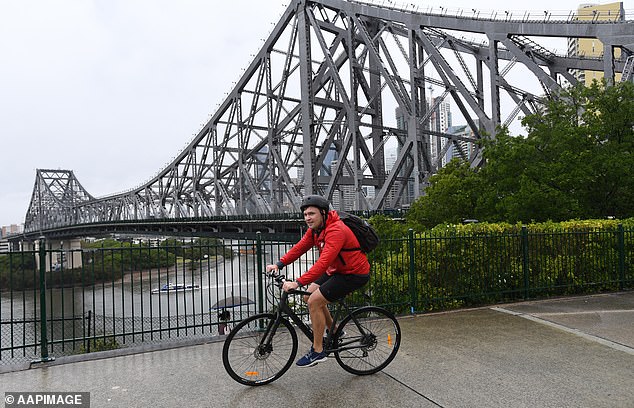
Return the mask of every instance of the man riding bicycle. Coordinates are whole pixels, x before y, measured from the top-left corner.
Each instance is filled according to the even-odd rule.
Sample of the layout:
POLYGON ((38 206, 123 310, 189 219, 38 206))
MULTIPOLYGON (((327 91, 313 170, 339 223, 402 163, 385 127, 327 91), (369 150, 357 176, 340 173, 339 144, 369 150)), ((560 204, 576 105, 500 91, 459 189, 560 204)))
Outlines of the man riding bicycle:
POLYGON ((341 220, 337 212, 330 209, 329 200, 317 195, 309 195, 304 198, 300 208, 303 213, 305 222, 309 228, 300 240, 275 264, 266 266, 266 272, 280 269, 296 260, 315 246, 319 249, 319 259, 311 268, 294 281, 284 282, 283 290, 289 291, 305 285, 310 285, 307 290, 311 295, 304 298, 307 303, 313 332, 313 344, 308 353, 297 361, 299 367, 309 367, 326 360, 327 356, 323 348, 323 336, 326 327, 331 327, 333 321, 327 305, 344 297, 353 291, 365 285, 369 279, 370 265, 365 254, 360 249, 359 243, 353 232, 341 220))

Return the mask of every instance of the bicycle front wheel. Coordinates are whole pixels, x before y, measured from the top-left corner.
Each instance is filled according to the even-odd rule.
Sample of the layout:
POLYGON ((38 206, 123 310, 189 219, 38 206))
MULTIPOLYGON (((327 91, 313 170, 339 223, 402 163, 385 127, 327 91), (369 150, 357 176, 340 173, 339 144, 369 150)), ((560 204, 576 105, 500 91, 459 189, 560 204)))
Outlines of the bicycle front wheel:
POLYGON ((342 337, 338 338, 339 350, 335 351, 336 360, 344 370, 357 375, 366 375, 375 373, 383 369, 393 360, 397 353, 400 345, 401 337, 400 327, 395 317, 385 309, 374 306, 367 306, 355 310, 344 319, 339 326, 338 333, 345 333, 342 337))
POLYGON ((224 367, 229 375, 238 382, 247 385, 262 385, 270 383, 283 375, 290 367, 296 356, 298 345, 297 334, 287 319, 282 319, 273 336, 270 336, 276 316, 272 314, 259 314, 245 319, 236 326, 227 337, 225 341, 222 354, 224 367))

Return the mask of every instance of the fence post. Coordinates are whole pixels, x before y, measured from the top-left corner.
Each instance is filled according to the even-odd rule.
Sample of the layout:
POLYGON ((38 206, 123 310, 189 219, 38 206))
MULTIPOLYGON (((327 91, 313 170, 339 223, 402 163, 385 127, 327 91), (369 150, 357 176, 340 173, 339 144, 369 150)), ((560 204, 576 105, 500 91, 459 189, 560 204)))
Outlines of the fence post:
POLYGON ((415 273, 414 242, 414 238, 413 229, 410 228, 408 231, 408 238, 409 272, 409 282, 410 302, 411 306, 410 311, 414 315, 416 308, 416 277, 415 273))
POLYGON ((85 347, 86 353, 90 353, 91 349, 91 328, 92 314, 92 310, 88 310, 87 317, 84 321, 87 320, 87 325, 88 329, 87 336, 84 337, 85 347), (87 343, 86 341, 87 338, 87 343))
POLYGON ((46 284, 45 280, 46 266, 46 253, 45 242, 43 238, 40 238, 38 242, 39 268, 39 278, 40 310, 40 317, 41 323, 40 328, 41 332, 40 345, 40 360, 34 360, 33 363, 49 362, 55 359, 48 354, 47 320, 46 303, 46 284))
POLYGON ((528 235, 527 226, 522 226, 521 233, 522 257, 522 265, 524 280, 524 299, 528 299, 529 295, 529 258, 528 235))
POLYGON ((618 224, 618 229, 617 237, 618 243, 618 254, 619 258, 618 262, 619 284, 619 290, 624 290, 625 274, 625 250, 624 233, 624 229, 622 224, 618 224))
POLYGON ((256 235, 256 250, 257 268, 256 275, 257 273, 258 297, 258 312, 263 314, 264 310, 264 301, 263 278, 263 267, 264 269, 263 257, 261 232, 257 230, 256 235))

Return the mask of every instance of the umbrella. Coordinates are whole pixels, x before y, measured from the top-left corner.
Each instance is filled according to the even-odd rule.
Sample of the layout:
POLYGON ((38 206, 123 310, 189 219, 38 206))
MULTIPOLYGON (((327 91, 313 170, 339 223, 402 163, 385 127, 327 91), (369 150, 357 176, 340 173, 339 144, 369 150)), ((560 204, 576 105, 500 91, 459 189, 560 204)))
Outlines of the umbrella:
POLYGON ((213 305, 209 310, 216 310, 221 309, 232 308, 237 307, 243 305, 254 304, 255 302, 245 297, 239 296, 230 296, 230 297, 220 300, 213 305))

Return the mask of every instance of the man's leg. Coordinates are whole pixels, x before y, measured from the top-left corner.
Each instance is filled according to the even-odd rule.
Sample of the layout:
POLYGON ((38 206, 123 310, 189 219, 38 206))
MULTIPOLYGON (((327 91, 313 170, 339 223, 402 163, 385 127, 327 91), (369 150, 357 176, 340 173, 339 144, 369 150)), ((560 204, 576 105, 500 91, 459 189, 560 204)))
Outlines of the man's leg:
MULTIPOLYGON (((325 328, 329 329, 332 327, 333 319, 329 309, 327 306, 329 302, 326 302, 323 307, 323 314, 325 318, 325 328)), ((321 286, 315 283, 311 283, 308 288, 307 291, 311 293, 315 292, 321 286)), ((304 296, 303 299, 307 304, 308 302, 309 296, 304 296)), ((311 320, 312 322, 312 317, 311 320)))
POLYGON ((310 296, 308 300, 308 305, 310 317, 312 323, 313 337, 313 348, 315 352, 323 352, 323 339, 324 331, 326 326, 327 318, 329 318, 332 324, 332 318, 329 313, 324 313, 327 308, 328 300, 324 298, 319 289, 316 289, 310 296))
POLYGON ((329 309, 327 306, 327 302, 323 307, 323 312, 325 319, 325 328, 329 329, 331 328, 333 323, 333 319, 329 309))

